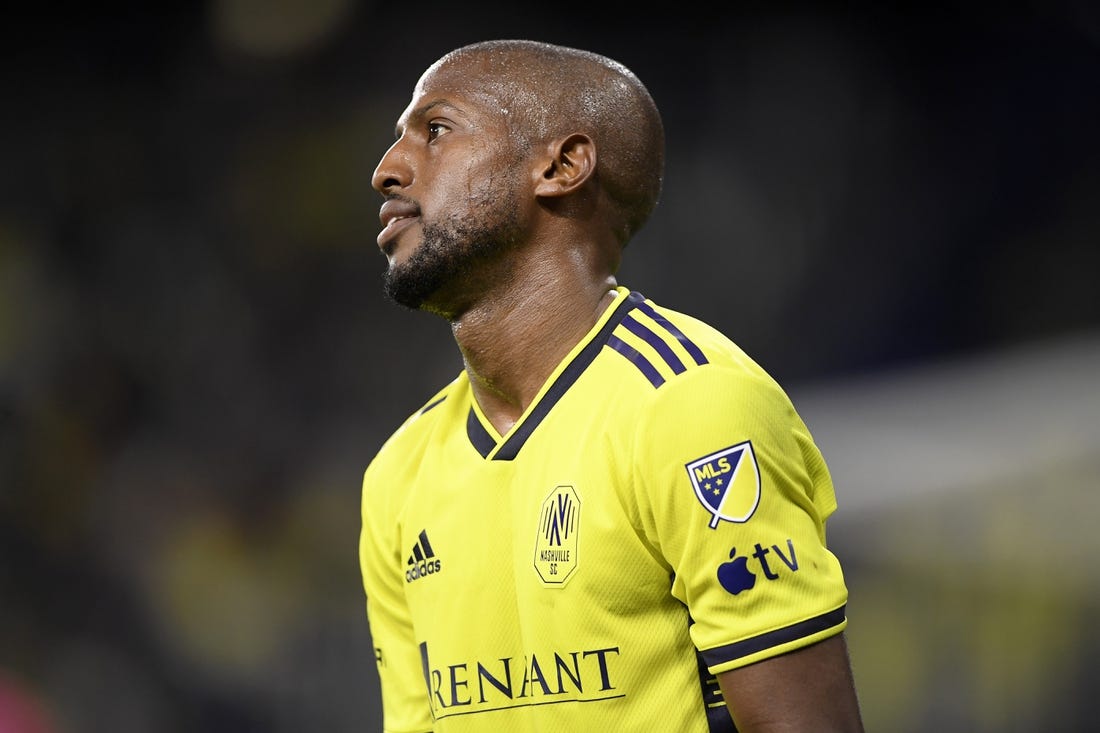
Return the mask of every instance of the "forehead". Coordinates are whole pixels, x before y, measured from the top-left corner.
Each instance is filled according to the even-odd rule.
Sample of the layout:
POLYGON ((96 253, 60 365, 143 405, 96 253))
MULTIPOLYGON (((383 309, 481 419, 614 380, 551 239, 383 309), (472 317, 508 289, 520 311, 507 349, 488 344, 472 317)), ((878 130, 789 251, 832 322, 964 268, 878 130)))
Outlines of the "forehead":
POLYGON ((484 124, 491 124, 495 121, 506 121, 513 114, 516 103, 516 84, 514 79, 493 69, 481 59, 464 57, 457 59, 445 59, 437 63, 424 72, 414 88, 411 100, 398 121, 399 127, 426 114, 445 108, 471 121, 475 120, 484 124))

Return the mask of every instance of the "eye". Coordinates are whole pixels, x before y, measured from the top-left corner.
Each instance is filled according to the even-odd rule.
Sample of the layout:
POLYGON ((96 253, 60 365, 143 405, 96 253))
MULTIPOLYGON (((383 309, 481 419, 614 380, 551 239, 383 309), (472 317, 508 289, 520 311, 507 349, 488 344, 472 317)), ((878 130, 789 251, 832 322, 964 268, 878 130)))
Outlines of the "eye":
POLYGON ((443 123, 436 121, 432 121, 427 124, 428 140, 432 141, 445 134, 451 130, 443 123))

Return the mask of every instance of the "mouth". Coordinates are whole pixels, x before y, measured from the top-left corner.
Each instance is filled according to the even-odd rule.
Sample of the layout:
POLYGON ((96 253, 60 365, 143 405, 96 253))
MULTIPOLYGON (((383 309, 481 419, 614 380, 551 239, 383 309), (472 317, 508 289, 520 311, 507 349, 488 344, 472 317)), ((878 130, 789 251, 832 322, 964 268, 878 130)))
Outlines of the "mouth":
POLYGON ((391 254, 396 244, 396 239, 400 233, 419 218, 411 215, 404 217, 398 217, 390 220, 378 235, 377 242, 379 246, 386 255, 391 254))
POLYGON ((384 253, 391 254, 399 234, 419 219, 419 208, 410 202, 395 198, 386 201, 381 207, 379 216, 383 227, 377 238, 377 243, 384 253))

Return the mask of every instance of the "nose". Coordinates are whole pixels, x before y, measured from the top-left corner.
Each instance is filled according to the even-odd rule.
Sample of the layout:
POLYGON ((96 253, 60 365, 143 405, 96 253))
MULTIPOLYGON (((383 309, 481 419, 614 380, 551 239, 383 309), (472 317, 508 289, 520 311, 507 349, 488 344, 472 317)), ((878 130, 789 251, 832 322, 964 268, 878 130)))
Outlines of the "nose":
POLYGON ((379 162, 372 176, 371 183, 375 190, 384 195, 390 193, 393 189, 405 187, 411 182, 412 173, 408 161, 401 148, 401 140, 399 139, 388 149, 379 162))

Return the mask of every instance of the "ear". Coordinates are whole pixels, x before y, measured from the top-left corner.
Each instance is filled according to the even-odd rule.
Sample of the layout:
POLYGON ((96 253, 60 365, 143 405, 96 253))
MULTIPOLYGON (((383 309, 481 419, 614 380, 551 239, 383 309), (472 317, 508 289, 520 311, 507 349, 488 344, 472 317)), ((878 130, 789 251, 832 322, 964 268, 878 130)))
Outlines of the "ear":
POLYGON ((589 136, 579 133, 574 133, 563 139, 553 141, 549 147, 547 156, 536 173, 535 190, 536 195, 544 197, 559 197, 569 194, 584 185, 594 173, 596 168, 596 146, 589 136))

